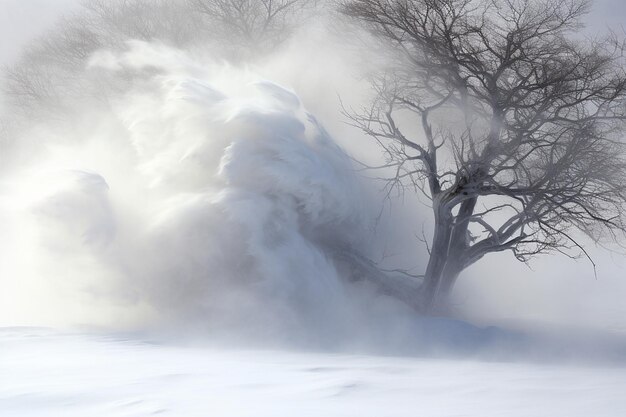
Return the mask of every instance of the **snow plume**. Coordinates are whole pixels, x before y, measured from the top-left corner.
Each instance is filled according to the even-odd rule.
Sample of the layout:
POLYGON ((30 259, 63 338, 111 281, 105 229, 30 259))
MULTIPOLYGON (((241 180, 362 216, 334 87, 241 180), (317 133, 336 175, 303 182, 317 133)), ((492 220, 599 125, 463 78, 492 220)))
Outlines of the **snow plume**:
MULTIPOLYGON (((366 290, 351 286, 335 266, 334 251, 345 247, 366 254, 371 213, 366 213, 363 190, 346 156, 291 90, 234 68, 196 59, 160 45, 132 41, 124 53, 99 52, 90 59, 88 71, 107 72, 106 77, 133 76, 135 87, 110 99, 107 112, 97 102, 73 116, 72 126, 48 124, 30 129, 28 143, 39 143, 38 152, 2 179, 2 288, 1 317, 11 323, 126 325, 182 325, 237 336, 310 342, 355 330, 355 320, 367 312, 366 290)), ((391 309, 403 309, 386 299, 391 309)))

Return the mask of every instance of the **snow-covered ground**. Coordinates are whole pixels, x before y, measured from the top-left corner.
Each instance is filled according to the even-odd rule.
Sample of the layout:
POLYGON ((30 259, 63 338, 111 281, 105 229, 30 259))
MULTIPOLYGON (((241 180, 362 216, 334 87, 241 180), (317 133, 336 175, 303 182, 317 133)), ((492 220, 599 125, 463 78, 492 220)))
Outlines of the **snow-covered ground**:
POLYGON ((45 329, 21 328, 5 328, 0 331, 0 415, 7 417, 43 416, 47 417, 144 416, 247 416, 264 417, 399 416, 554 417, 620 417, 626 415, 626 369, 620 366, 567 366, 536 363, 357 355, 266 350, 237 350, 143 342, 133 339, 113 336, 56 332, 45 329))

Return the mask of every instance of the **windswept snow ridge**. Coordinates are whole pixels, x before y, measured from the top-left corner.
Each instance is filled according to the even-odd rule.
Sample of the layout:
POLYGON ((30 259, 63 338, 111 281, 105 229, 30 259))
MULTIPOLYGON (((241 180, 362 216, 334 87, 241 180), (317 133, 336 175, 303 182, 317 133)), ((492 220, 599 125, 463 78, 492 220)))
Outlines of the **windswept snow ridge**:
MULTIPOLYGON (((111 85, 120 85, 130 76, 134 88, 106 96, 106 105, 93 101, 94 110, 74 108, 76 122, 70 127, 49 122, 28 132, 43 145, 3 182, 1 214, 3 234, 3 296, 1 317, 28 324, 43 324, 156 325, 189 326, 242 337, 312 341, 356 331, 355 321, 372 310, 366 289, 348 287, 335 265, 332 252, 340 248, 366 253, 369 214, 365 208, 363 193, 346 156, 290 90, 246 72, 204 61, 197 61, 178 50, 132 41, 124 53, 99 52, 91 59, 86 72, 94 71, 111 85)), ((382 311, 404 310, 389 300, 382 300, 382 311)))

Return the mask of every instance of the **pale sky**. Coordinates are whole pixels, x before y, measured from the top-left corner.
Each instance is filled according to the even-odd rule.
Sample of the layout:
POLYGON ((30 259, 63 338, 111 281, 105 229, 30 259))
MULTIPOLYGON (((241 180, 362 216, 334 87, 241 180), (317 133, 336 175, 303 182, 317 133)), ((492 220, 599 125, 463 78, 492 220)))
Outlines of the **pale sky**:
POLYGON ((28 40, 49 28, 62 13, 71 10, 72 6, 78 4, 80 0, 0 0, 0 65, 6 64, 17 57, 21 49, 28 40))

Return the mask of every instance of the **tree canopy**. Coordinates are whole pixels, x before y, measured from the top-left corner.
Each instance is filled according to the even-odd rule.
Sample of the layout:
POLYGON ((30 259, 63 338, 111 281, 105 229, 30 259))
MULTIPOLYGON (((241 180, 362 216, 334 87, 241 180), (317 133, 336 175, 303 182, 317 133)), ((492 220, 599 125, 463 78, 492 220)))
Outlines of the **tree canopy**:
POLYGON ((449 293, 461 271, 490 253, 510 250, 522 262, 537 254, 554 250, 576 257, 573 248, 587 254, 572 232, 576 229, 597 240, 601 236, 615 236, 626 229, 623 213, 626 200, 626 147, 623 137, 625 116, 626 82, 622 43, 613 35, 589 40, 576 33, 590 5, 586 0, 351 0, 342 2, 342 12, 385 44, 395 57, 386 72, 377 74, 372 81, 377 96, 369 108, 348 114, 353 124, 378 141, 386 155, 386 168, 394 171, 388 179, 391 186, 415 188, 432 202, 435 229, 421 295, 424 309, 432 309, 449 293), (421 129, 421 134, 408 133, 407 118, 421 129))

